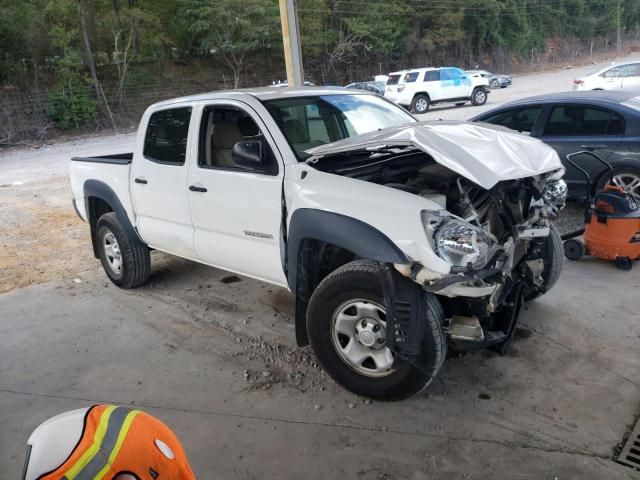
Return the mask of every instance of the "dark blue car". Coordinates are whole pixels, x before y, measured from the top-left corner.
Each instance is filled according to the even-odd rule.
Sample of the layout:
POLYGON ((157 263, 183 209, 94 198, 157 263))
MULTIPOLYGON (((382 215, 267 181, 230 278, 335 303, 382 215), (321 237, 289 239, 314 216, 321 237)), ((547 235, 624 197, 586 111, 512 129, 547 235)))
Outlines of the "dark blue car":
MULTIPOLYGON (((473 122, 486 122, 506 127, 536 137, 556 149, 566 168, 565 180, 569 187, 569 193, 573 198, 586 196, 586 180, 584 175, 565 161, 566 154, 586 150, 595 153, 612 164, 615 170, 613 183, 622 187, 627 191, 640 195, 640 101, 639 92, 617 91, 585 91, 543 95, 511 102, 472 118, 473 122)), ((579 155, 573 159, 593 177, 592 190, 601 189, 609 178, 606 167, 588 155, 579 155)))

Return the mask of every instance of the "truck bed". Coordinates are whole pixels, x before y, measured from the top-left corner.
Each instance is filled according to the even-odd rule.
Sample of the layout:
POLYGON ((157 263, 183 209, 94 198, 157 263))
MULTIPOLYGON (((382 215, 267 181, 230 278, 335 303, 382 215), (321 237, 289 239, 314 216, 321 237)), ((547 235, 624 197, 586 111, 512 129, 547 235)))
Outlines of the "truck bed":
POLYGON ((73 157, 70 162, 69 173, 71 189, 73 194, 75 207, 82 219, 87 220, 85 199, 92 194, 84 186, 89 182, 96 188, 96 183, 100 183, 102 189, 107 188, 112 190, 133 223, 134 218, 130 192, 130 168, 133 158, 133 153, 121 153, 102 156, 82 157, 73 157))

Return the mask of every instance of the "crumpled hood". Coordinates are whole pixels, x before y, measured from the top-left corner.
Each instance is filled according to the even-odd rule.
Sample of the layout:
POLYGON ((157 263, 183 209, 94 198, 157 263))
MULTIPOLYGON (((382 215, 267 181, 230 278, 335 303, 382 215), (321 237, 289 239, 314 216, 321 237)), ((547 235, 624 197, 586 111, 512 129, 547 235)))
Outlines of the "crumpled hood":
POLYGON ((431 121, 410 124, 385 129, 353 137, 314 148, 306 151, 311 157, 307 162, 312 163, 316 159, 345 152, 369 149, 373 151, 384 146, 413 146, 426 152, 438 163, 461 175, 486 189, 491 189, 497 182, 533 176, 564 168, 555 150, 537 139, 494 125, 452 121, 431 121))

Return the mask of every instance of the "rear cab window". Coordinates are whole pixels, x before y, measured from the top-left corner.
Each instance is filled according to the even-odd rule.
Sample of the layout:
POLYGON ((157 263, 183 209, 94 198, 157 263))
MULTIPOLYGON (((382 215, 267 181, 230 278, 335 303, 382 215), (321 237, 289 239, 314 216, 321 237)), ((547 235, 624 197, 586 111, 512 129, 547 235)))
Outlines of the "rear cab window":
POLYGON ((527 108, 518 108, 500 112, 482 119, 481 121, 501 126, 524 133, 531 133, 534 127, 536 121, 543 107, 529 107, 527 108))
POLYGON ((171 165, 183 165, 185 161, 186 155, 188 134, 192 108, 190 107, 179 108, 157 111, 150 116, 145 137, 143 154, 146 159, 159 163, 171 165))
POLYGON ((625 127, 625 123, 622 116, 614 112, 604 109, 599 109, 575 105, 553 107, 544 131, 544 136, 585 136, 624 135, 625 127))

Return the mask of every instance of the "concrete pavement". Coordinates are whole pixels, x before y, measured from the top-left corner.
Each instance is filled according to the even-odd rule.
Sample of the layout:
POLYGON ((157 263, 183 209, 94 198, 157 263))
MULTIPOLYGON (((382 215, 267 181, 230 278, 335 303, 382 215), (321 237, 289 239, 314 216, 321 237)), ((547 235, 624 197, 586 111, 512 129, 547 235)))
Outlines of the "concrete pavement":
POLYGON ((525 310, 513 353, 503 358, 488 351, 448 360, 437 381, 421 396, 399 403, 365 402, 336 386, 317 366, 310 350, 295 348, 292 327, 292 302, 282 290, 156 252, 154 256, 154 273, 148 286, 126 292, 112 286, 100 270, 93 269, 79 276, 80 282, 55 282, 0 294, 0 464, 4 478, 18 478, 27 435, 43 420, 62 411, 104 401, 146 408, 168 423, 182 439, 199 478, 405 478, 409 479, 502 478, 640 478, 640 474, 611 461, 613 450, 640 409, 640 326, 637 321, 637 292, 640 285, 640 269, 624 274, 608 264, 590 260, 568 264, 557 287, 525 310))

